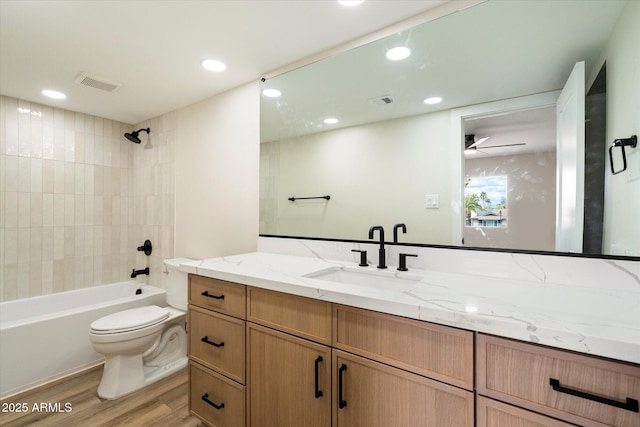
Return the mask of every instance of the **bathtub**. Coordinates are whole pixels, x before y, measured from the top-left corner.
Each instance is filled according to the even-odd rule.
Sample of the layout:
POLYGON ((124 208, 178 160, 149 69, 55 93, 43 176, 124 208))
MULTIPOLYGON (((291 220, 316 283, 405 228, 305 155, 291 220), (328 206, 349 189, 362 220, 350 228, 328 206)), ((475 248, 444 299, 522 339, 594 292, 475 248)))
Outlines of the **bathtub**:
POLYGON ((96 319, 121 310, 152 304, 166 306, 165 291, 160 288, 129 281, 22 299, 0 303, 0 399, 1 399, 84 370, 102 363, 105 358, 93 350, 88 335, 90 324, 96 319), (141 289, 143 293, 136 295, 136 289, 141 289))

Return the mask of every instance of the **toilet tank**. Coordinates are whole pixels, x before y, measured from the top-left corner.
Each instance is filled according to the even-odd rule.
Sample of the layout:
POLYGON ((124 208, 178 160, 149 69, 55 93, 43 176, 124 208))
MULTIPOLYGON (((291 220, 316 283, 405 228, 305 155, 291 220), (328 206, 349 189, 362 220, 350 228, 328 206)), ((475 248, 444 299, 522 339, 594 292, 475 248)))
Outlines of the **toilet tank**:
POLYGON ((167 304, 172 307, 185 311, 187 310, 188 290, 188 277, 186 273, 179 270, 179 264, 194 260, 184 258, 177 258, 173 259, 167 259, 163 261, 164 265, 164 272, 166 275, 165 286, 166 284, 166 294, 167 304))

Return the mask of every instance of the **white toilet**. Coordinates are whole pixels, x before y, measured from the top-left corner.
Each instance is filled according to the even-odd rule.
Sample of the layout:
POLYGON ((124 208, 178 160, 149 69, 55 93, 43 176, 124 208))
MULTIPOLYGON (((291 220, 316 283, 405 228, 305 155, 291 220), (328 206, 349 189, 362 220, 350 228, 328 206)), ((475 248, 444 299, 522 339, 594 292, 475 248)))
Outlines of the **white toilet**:
POLYGON ((105 356, 105 361, 103 375, 97 391, 99 396, 106 399, 115 399, 138 390, 187 366, 187 338, 185 328, 187 304, 187 275, 178 269, 180 263, 190 261, 183 258, 164 260, 164 268, 167 275, 166 284, 166 297, 169 307, 147 306, 121 311, 101 318, 90 324, 89 336, 95 350, 105 356))

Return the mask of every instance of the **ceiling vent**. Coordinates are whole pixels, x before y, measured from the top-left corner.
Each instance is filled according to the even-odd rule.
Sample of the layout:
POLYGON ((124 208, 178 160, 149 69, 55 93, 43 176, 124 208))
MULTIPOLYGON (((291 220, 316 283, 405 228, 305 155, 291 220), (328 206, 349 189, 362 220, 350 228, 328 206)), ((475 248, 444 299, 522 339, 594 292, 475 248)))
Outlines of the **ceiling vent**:
POLYGON ((389 95, 385 95, 378 97, 369 99, 370 102, 377 105, 388 105, 393 103, 394 102, 394 98, 389 95))
POLYGON ((115 82, 111 81, 95 76, 90 75, 84 72, 82 72, 76 77, 75 82, 80 84, 86 86, 105 91, 112 92, 119 88, 122 84, 115 82))

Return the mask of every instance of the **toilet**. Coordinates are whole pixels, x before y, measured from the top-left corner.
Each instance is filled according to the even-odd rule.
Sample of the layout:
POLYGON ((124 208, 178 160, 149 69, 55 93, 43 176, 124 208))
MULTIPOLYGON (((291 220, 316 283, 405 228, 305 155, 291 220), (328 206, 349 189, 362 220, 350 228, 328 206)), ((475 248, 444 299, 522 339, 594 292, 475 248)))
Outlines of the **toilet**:
POLYGON ((97 391, 100 397, 106 399, 116 399, 140 389, 181 369, 188 365, 187 350, 187 339, 185 327, 187 304, 187 274, 179 271, 179 264, 192 260, 182 258, 164 260, 164 272, 167 276, 166 281, 166 296, 168 307, 152 305, 121 311, 95 320, 90 326, 89 337, 95 351, 105 356, 103 375, 97 391))

